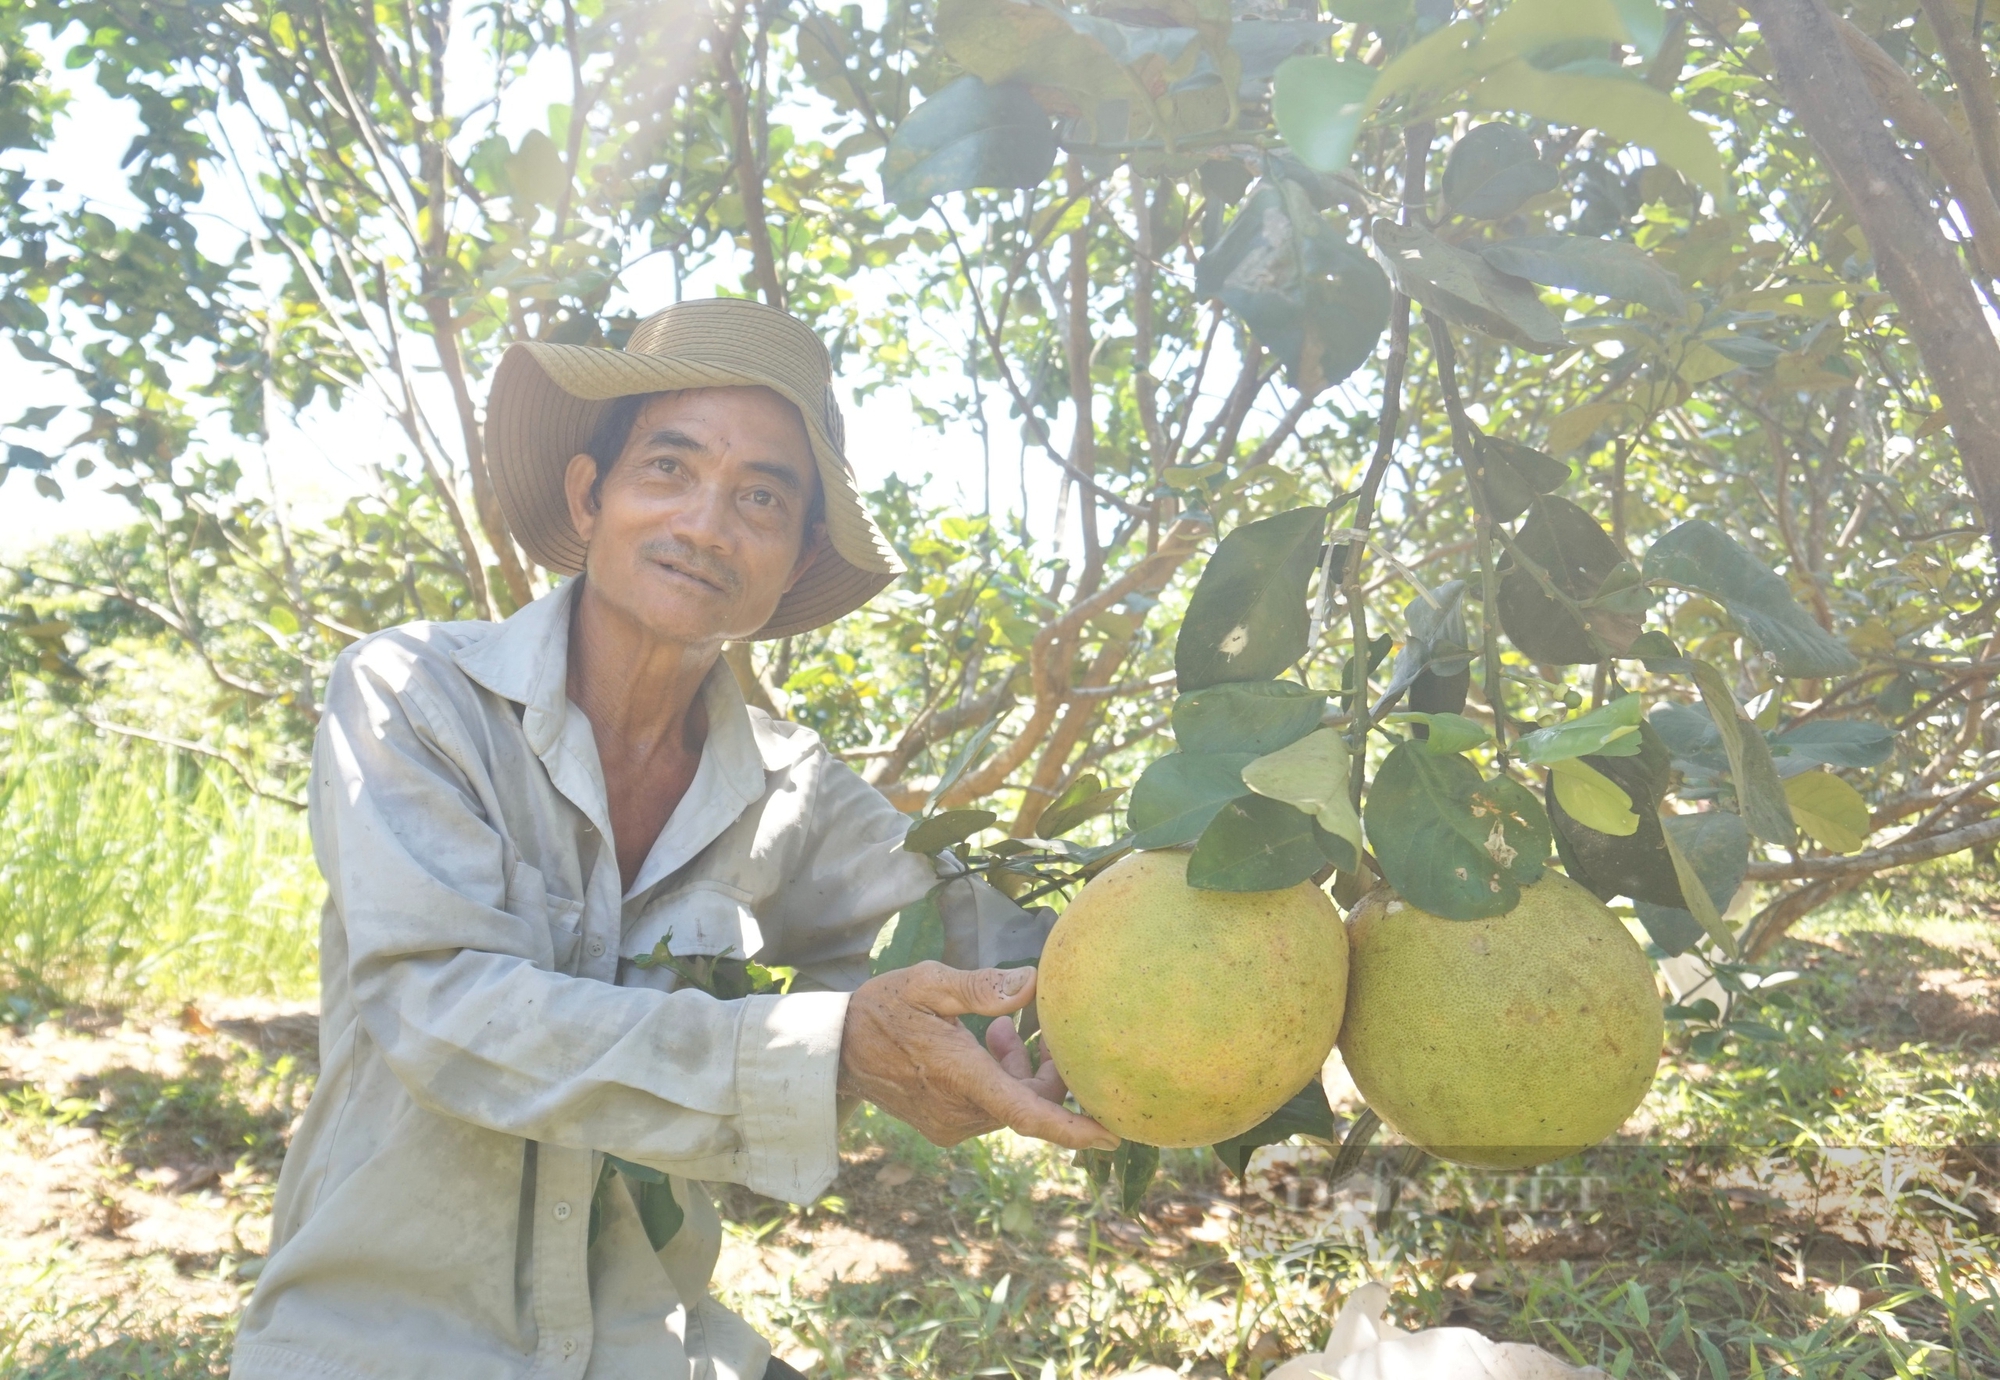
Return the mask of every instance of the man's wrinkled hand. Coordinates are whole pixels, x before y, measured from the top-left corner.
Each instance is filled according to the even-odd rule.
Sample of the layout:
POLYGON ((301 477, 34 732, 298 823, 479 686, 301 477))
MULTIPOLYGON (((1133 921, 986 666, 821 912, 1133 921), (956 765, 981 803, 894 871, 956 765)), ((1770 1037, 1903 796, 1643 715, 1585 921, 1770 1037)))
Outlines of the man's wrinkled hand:
POLYGON ((1005 1017, 1027 1005, 1036 988, 1033 968, 961 970, 928 961, 871 978, 849 1000, 842 1039, 839 1091, 844 1096, 862 1097, 915 1128, 933 1143, 945 1147, 1004 1126, 1023 1134, 1075 1149, 1115 1148, 1119 1139, 1095 1121, 1062 1107, 1066 1088, 1052 1058, 1035 1069, 1011 1020, 994 1019, 984 1049, 958 1019, 963 1014, 1005 1017))

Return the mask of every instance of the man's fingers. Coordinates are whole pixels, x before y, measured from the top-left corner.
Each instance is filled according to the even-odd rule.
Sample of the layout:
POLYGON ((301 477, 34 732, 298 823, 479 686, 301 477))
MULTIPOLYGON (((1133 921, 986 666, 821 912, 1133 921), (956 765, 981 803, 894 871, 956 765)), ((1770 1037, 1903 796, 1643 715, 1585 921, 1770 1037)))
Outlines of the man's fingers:
POLYGON ((903 997, 912 1004, 926 1008, 939 1015, 953 1017, 970 1014, 999 1017, 1023 1008, 1034 994, 1035 970, 1031 968, 960 970, 929 960, 902 971, 906 974, 903 997))
POLYGON ((986 1045, 990 1054, 1010 1076, 1024 1080, 1031 1079, 1035 1072, 1026 1048, 1011 1020, 1003 1017, 994 1020, 987 1030, 986 1045))
POLYGON ((988 1111, 1018 1133, 1074 1149, 1116 1149, 1120 1138, 1094 1120, 1068 1111, 1058 1103, 1045 1100, 1023 1082, 1010 1081, 995 1101, 985 1103, 988 1111))
POLYGON ((1040 1065, 1026 1081, 1038 1095, 1049 1101, 1060 1103, 1068 1092, 1067 1084, 1060 1072, 1053 1057, 1045 1057, 1040 1065))

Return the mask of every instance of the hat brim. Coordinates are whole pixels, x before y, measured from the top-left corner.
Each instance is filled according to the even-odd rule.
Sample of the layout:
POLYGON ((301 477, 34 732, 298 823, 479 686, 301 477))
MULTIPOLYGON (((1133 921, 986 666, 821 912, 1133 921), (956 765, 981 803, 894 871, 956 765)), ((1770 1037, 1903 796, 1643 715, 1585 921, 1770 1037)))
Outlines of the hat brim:
POLYGON ((827 543, 754 637, 769 640, 821 627, 860 607, 903 572, 896 554, 863 505, 845 460, 808 405, 781 382, 682 358, 572 345, 516 343, 505 352, 494 374, 488 400, 485 435, 487 461, 504 517, 529 557, 549 569, 572 575, 583 569, 585 546, 570 520, 564 478, 570 458, 584 452, 603 410, 617 398, 649 393, 736 386, 770 387, 795 405, 805 426, 824 493, 827 543))

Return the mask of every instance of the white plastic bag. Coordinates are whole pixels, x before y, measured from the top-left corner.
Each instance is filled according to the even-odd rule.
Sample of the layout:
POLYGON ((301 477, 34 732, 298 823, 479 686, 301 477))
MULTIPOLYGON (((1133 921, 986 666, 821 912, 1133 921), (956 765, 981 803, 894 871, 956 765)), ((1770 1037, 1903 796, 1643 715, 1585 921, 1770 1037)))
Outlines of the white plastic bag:
POLYGON ((1265 1380, 1604 1380, 1604 1372, 1594 1367, 1576 1368, 1537 1346, 1519 1343, 1495 1343, 1470 1328, 1450 1327, 1404 1332, 1383 1317, 1391 1296, 1381 1283, 1369 1282, 1352 1292, 1336 1319, 1326 1351, 1294 1358, 1269 1374, 1265 1380))

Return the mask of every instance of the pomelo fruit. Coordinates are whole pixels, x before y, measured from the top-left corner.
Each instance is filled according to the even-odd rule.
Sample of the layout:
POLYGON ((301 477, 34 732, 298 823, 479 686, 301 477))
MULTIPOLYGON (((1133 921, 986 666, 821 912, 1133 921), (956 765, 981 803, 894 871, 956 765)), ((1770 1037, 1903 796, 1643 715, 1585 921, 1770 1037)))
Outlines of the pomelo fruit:
POLYGON ((1329 896, 1307 882, 1281 891, 1236 893, 1196 890, 1185 883, 1188 851, 1163 850, 1131 853, 1088 882, 1058 920, 1040 958, 1036 1001, 1046 1044, 1082 1108, 1119 1136, 1148 1145, 1185 1148, 1225 1140, 1257 1125, 1313 1079, 1329 1054, 1340 1026, 1347 988, 1347 937, 1329 896))
POLYGON ((1459 922, 1423 912, 1381 887, 1358 901, 1347 921, 1352 961, 1346 1016, 1339 1043, 1349 1074, 1369 1106, 1397 1133, 1441 1157, 1479 1166, 1510 1168, 1543 1163, 1596 1143, 1616 1130, 1651 1088, 1662 1046, 1663 1014, 1650 963, 1618 918, 1582 886, 1549 871, 1503 916, 1459 922))

